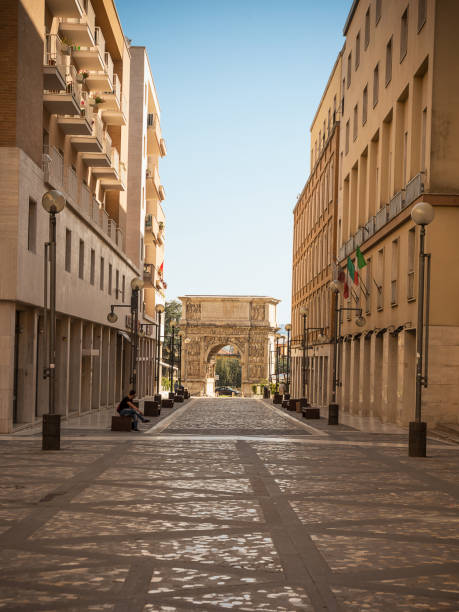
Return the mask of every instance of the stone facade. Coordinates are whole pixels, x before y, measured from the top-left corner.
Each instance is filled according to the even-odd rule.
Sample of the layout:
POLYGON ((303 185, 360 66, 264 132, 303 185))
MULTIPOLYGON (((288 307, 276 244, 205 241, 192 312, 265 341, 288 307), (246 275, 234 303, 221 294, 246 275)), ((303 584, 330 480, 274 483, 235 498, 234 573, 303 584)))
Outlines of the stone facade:
POLYGON ((241 355, 242 379, 242 394, 249 397, 252 393, 251 386, 269 378, 271 373, 269 357, 274 345, 274 335, 277 327, 276 318, 276 306, 280 301, 269 297, 235 296, 181 296, 183 311, 180 327, 186 334, 182 352, 182 380, 193 394, 213 395, 215 388, 215 365, 217 352, 227 345, 234 345, 241 355))

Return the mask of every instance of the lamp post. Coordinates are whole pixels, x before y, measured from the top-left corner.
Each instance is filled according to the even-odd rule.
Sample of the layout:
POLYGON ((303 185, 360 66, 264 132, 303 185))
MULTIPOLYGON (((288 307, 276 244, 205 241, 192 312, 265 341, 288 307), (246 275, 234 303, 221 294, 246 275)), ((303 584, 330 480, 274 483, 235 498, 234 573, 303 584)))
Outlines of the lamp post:
POLYGON ((144 286, 143 280, 138 277, 134 277, 131 282, 131 300, 130 304, 111 304, 110 307, 111 310, 107 316, 107 320, 112 324, 117 322, 118 318, 117 314, 114 311, 115 308, 131 308, 131 344, 132 348, 131 353, 130 376, 130 383, 133 388, 135 388, 137 377, 137 358, 138 336, 138 310, 139 292, 144 286))
POLYGON ((286 323, 285 328, 287 332, 287 362, 286 385, 286 391, 288 395, 290 392, 290 381, 289 377, 290 373, 291 348, 290 338, 291 324, 287 324, 286 323))
POLYGON ((157 340, 157 363, 156 374, 157 378, 156 383, 156 394, 159 395, 160 391, 161 367, 161 316, 165 309, 164 304, 157 304, 155 308, 156 312, 158 316, 157 335, 156 342, 157 340))
POLYGON ((179 366, 179 371, 178 378, 179 386, 181 386, 182 382, 182 344, 185 333, 182 329, 178 334, 179 338, 179 362, 178 360, 179 366))
POLYGON ((275 364, 276 370, 276 392, 278 392, 279 388, 279 344, 280 334, 277 333, 275 334, 276 348, 275 356, 276 360, 275 364))
POLYGON ((354 311, 358 313, 355 322, 358 327, 363 327, 366 321, 362 314, 362 308, 342 307, 338 307, 338 300, 339 294, 343 287, 343 283, 338 280, 332 280, 329 285, 329 289, 333 292, 334 334, 333 359, 332 401, 329 405, 328 425, 339 425, 339 404, 337 403, 336 390, 337 386, 340 385, 339 359, 338 354, 338 340, 341 334, 341 313, 344 311, 354 311))
POLYGON ((420 226, 418 288, 418 311, 416 335, 417 348, 416 383, 415 420, 409 423, 409 456, 416 457, 426 457, 426 448, 427 426, 426 422, 422 422, 421 416, 422 408, 422 386, 427 387, 428 383, 428 342, 429 320, 430 288, 430 254, 425 253, 425 226, 431 223, 434 218, 434 211, 433 206, 426 202, 418 202, 411 211, 411 217, 415 224, 420 226), (425 259, 428 259, 427 276, 427 290, 425 291, 425 259), (426 325, 425 346, 424 345, 424 324, 426 325), (426 315, 424 323, 424 300, 426 315), (423 370, 423 358, 424 360, 424 373, 423 370))
POLYGON ((56 215, 65 208, 65 197, 58 191, 52 190, 45 193, 42 198, 42 205, 45 211, 49 213, 49 242, 45 243, 44 258, 44 313, 45 337, 48 332, 47 325, 48 266, 48 254, 49 256, 49 285, 50 307, 49 342, 49 354, 45 346, 45 359, 48 358, 48 365, 44 371, 44 377, 49 379, 49 413, 43 415, 42 450, 60 450, 60 414, 55 414, 56 368, 56 215))
MULTIPOLYGON (((185 345, 187 345, 191 342, 191 338, 187 337, 184 341, 185 345)), ((184 375, 185 380, 185 384, 186 384, 187 376, 187 371, 185 366, 185 377, 184 375)), ((186 359, 185 362, 186 364, 186 359)))
POLYGON ((302 361, 302 396, 307 402, 306 393, 306 374, 307 362, 306 364, 307 356, 307 332, 306 319, 309 313, 309 309, 305 306, 302 306, 299 311, 303 319, 303 339, 302 346, 303 350, 302 361))
POLYGON ((170 345, 170 393, 174 394, 173 387, 173 371, 174 365, 175 333, 175 329, 177 322, 173 319, 170 323, 171 328, 170 345))

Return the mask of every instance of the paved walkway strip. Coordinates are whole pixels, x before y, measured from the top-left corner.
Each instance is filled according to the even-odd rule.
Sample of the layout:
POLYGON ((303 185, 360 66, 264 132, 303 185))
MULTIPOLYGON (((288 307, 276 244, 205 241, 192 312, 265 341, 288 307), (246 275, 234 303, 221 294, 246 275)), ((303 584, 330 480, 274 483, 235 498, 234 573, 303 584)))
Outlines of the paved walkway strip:
POLYGON ((0 496, 0 609, 25 612, 54 611, 176 612, 197 610, 296 611, 456 611, 459 590, 458 485, 459 448, 442 444, 429 445, 429 458, 421 460, 407 458, 405 436, 369 434, 345 438, 334 429, 325 436, 310 435, 304 428, 256 400, 195 400, 174 412, 166 428, 145 434, 112 437, 91 432, 63 441, 63 451, 43 453, 37 437, 0 441, 2 472, 0 496))

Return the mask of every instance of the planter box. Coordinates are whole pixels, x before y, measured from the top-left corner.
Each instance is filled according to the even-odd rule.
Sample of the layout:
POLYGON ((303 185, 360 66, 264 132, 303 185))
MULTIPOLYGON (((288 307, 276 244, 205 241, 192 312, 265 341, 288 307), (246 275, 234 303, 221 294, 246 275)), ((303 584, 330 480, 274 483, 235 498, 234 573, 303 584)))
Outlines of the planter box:
POLYGON ((144 405, 144 415, 147 416, 152 417, 156 417, 160 416, 161 409, 159 404, 157 401, 149 400, 145 400, 144 405))
POLYGON ((176 395, 175 400, 175 402, 181 403, 184 402, 184 396, 180 394, 181 395, 176 395))
POLYGON ((282 404, 282 396, 280 394, 276 393, 273 397, 273 404, 282 404))
POLYGON ((162 402, 162 407, 165 408, 173 408, 174 406, 174 400, 172 399, 163 399, 162 402))
POLYGON ((282 408, 288 408, 289 402, 288 400, 283 400, 282 403, 282 408))
POLYGON ((313 408, 309 407, 302 410, 302 414, 305 419, 320 419, 320 409, 318 408, 313 408))
POLYGON ((132 427, 132 418, 129 416, 112 416, 111 431, 130 431, 132 427))

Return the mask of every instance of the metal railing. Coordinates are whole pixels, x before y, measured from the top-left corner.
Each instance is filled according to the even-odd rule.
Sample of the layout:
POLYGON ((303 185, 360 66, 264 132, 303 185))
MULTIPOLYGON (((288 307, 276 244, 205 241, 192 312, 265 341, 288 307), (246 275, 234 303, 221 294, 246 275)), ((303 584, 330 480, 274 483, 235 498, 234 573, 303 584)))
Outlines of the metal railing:
POLYGON ((353 252, 354 248, 354 239, 352 236, 345 244, 345 255, 347 256, 351 254, 353 252))
POLYGON ((86 215, 91 216, 92 203, 93 197, 87 185, 83 183, 81 188, 80 199, 80 208, 86 215))
POLYGON ((388 206, 388 220, 392 219, 402 211, 404 199, 403 196, 403 190, 401 190, 392 198, 388 206))
POLYGON ((78 181, 76 173, 71 167, 67 167, 67 177, 66 186, 67 192, 69 196, 72 200, 74 204, 78 204, 78 181))
POLYGON ((104 59, 105 51, 105 40, 101 30, 101 28, 96 26, 95 29, 95 34, 94 39, 95 37, 95 43, 99 50, 102 59, 104 59))
MULTIPOLYGON (((426 172, 422 171, 407 183, 406 187, 397 193, 391 200, 389 204, 384 206, 372 217, 366 222, 363 228, 359 228, 353 237, 354 243, 354 248, 361 245, 401 212, 421 195, 424 191, 423 176, 426 172)), ((341 261, 349 254, 349 246, 350 240, 338 247, 338 260, 341 261)))
POLYGON ((417 174, 414 178, 410 180, 406 186, 405 191, 405 207, 410 204, 424 192, 423 176, 424 172, 422 172, 417 174))
POLYGON ((99 222, 100 226, 105 233, 108 234, 108 226, 109 216, 105 209, 104 208, 100 208, 99 213, 99 222))
POLYGON ((104 152, 111 160, 112 148, 112 140, 108 132, 109 131, 105 131, 103 143, 103 148, 104 152))
POLYGON ((120 106, 121 109, 121 84, 118 75, 115 73, 113 76, 113 93, 115 96, 119 106, 120 106))
POLYGON ((59 151, 52 145, 44 145, 43 150, 43 155, 42 159, 44 175, 44 179, 46 183, 59 190, 63 190, 64 180, 64 162, 63 157, 59 151))
POLYGON ((67 93, 71 93, 79 107, 81 106, 82 94, 82 85, 77 80, 77 71, 73 65, 67 65, 66 68, 66 89, 67 93))
POLYGON ((109 53, 105 52, 104 58, 105 68, 110 81, 111 86, 113 83, 113 72, 114 68, 113 61, 109 53))
POLYGON ((116 233, 116 245, 121 249, 123 249, 123 234, 122 230, 118 227, 117 226, 116 233))
POLYGON ((116 148, 112 147, 111 152, 111 164, 112 166, 116 171, 119 176, 120 173, 119 169, 120 165, 120 162, 118 150, 116 148))
POLYGON ((64 80, 65 80, 65 71, 66 59, 70 52, 68 45, 64 44, 61 39, 57 34, 47 34, 45 39, 44 50, 44 57, 43 61, 45 66, 56 66, 61 73, 64 80), (63 67, 64 71, 62 72, 63 67))
POLYGON ((386 205, 380 209, 376 214, 374 218, 375 218, 375 232, 382 228, 387 222, 388 216, 387 209, 387 205, 386 205))

